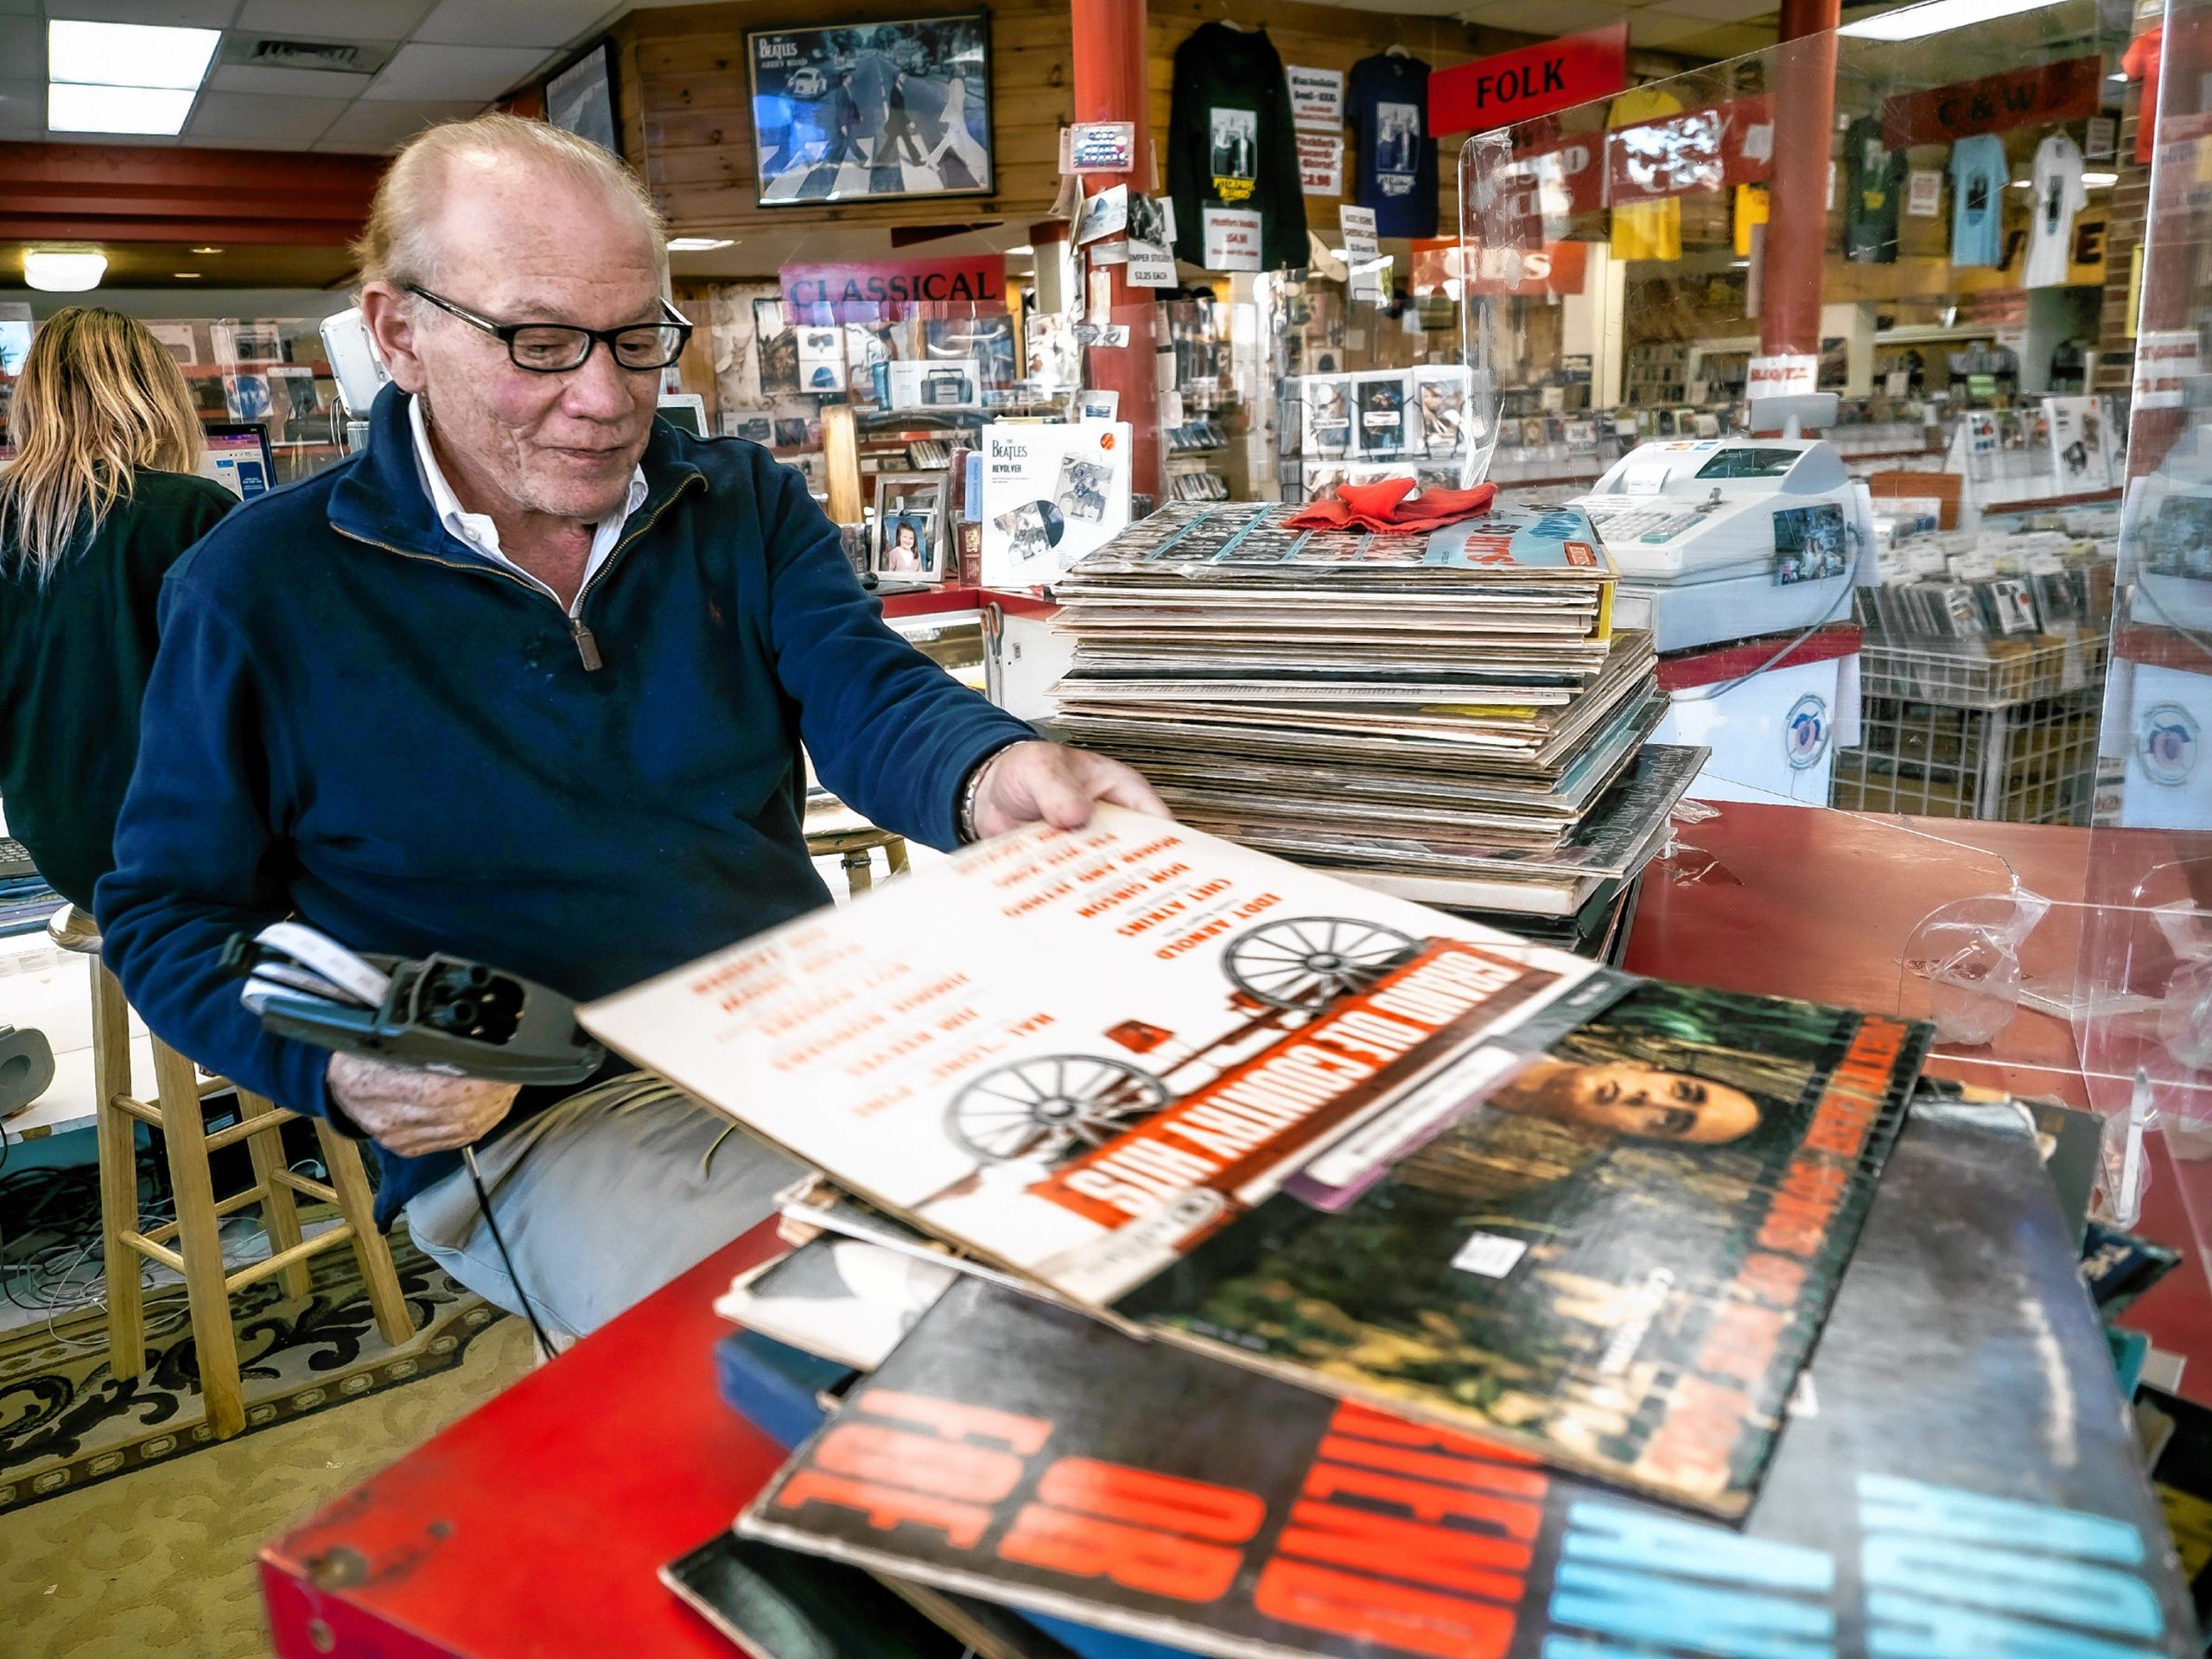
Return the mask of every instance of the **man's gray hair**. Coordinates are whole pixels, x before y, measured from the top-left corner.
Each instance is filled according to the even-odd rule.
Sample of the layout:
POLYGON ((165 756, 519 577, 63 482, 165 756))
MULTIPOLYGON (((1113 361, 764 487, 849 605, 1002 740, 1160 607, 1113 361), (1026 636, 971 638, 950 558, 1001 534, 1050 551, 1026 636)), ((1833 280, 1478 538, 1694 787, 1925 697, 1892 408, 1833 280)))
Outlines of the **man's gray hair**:
POLYGON ((610 201, 635 213, 652 243, 664 278, 667 270, 665 222, 640 180, 620 161, 588 140, 540 120, 494 113, 430 127, 401 147, 378 184, 365 228, 353 247, 362 282, 430 285, 435 279, 435 226, 442 190, 454 165, 475 157, 521 160, 550 167, 583 185, 601 189, 610 201))

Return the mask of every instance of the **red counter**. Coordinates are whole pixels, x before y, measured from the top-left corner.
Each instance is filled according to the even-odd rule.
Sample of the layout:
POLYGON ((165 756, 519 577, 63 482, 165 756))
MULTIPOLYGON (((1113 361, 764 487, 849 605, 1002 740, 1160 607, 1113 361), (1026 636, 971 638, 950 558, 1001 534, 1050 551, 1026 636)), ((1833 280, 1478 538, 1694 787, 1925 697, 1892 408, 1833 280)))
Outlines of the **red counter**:
MULTIPOLYGON (((710 1349, 725 1327, 709 1306, 735 1272, 777 1247, 767 1226, 722 1251, 263 1551, 260 1566, 277 1650, 288 1659, 343 1653, 366 1658, 681 1656, 728 1659, 733 1649, 657 1583, 656 1568, 728 1523, 782 1458, 777 1447, 741 1421, 716 1397, 710 1349)), ((1717 819, 1688 828, 1680 871, 1711 865, 1694 882, 1656 868, 1648 880, 1628 958, 1633 970, 1719 988, 1778 994, 1884 1010, 1897 1007, 1897 957, 1920 917, 1942 902, 2004 887, 2004 866, 1972 847, 2010 858, 2025 884, 2055 899, 2080 897, 2088 831, 1929 820, 1873 821, 1797 807, 1729 805, 1717 819)), ((1988 1051, 1946 1051, 1931 1070, 2081 1101, 2071 1033, 2063 1022, 2024 1010, 1988 1051)), ((2165 1348, 2193 1356, 2184 1391, 2212 1401, 2212 1300, 2194 1251, 2185 1267, 2139 1303, 2130 1320, 2165 1348)), ((2201 1210, 2212 1206, 2212 1166, 2175 1166, 2158 1157, 2144 1230, 2189 1248, 2177 1179, 2196 1182, 2201 1210)), ((2030 956, 2066 948, 2038 935, 2030 956)))

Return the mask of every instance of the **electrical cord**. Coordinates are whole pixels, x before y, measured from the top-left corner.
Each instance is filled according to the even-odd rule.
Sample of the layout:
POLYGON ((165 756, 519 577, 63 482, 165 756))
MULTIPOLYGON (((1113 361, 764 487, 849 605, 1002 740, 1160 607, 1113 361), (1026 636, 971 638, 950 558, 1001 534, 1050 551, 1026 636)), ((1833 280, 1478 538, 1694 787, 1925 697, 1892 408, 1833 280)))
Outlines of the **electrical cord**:
POLYGON ((493 1239, 504 1268, 544 1358, 550 1361, 558 1357, 520 1281, 507 1247, 493 1217, 492 1205, 473 1147, 462 1147, 461 1153, 466 1169, 479 1202, 481 1217, 493 1239))

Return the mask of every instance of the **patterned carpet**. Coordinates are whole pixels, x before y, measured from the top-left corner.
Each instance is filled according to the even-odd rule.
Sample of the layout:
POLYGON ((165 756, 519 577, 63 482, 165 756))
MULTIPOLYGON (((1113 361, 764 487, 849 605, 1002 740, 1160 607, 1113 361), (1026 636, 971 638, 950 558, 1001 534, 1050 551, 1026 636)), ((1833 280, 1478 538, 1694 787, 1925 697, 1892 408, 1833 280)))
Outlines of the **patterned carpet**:
POLYGON ((264 1659, 270 1654, 253 1557, 261 1545, 382 1469, 528 1372, 534 1358, 528 1328, 519 1319, 499 1318, 466 1346, 452 1368, 79 1490, 72 1490, 0 1518, 0 1654, 21 1659, 264 1659))
MULTIPOLYGON (((107 1369, 103 1314, 95 1308, 16 1330, 0 1338, 0 1515, 213 1445, 204 1424, 187 1304, 181 1286, 146 1298, 147 1370, 137 1377, 118 1383, 107 1369)), ((410 1245, 402 1230, 392 1239, 394 1260, 416 1333, 407 1344, 393 1349, 378 1333, 350 1249, 327 1249, 312 1259, 310 1295, 289 1299, 274 1278, 241 1291, 231 1299, 246 1402, 246 1436, 454 1366, 498 1311, 454 1283, 410 1245)))

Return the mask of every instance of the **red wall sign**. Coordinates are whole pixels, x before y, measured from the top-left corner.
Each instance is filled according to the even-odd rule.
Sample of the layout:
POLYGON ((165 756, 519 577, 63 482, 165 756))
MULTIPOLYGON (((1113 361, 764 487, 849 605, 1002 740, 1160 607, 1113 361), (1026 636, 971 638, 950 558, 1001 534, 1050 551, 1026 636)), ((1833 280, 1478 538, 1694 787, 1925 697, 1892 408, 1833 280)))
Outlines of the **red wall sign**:
POLYGON ((1611 206, 1767 181, 1772 174, 1773 116, 1769 99, 1763 95, 1682 113, 1607 134, 1606 200, 1611 206))
POLYGON ((1627 85, 1628 25, 1624 22, 1431 73, 1428 84, 1429 127, 1433 133, 1485 131, 1556 111, 1622 91, 1627 85))
POLYGON ((1941 143, 2029 125, 2044 125, 2097 115, 2103 101, 2104 60, 2094 55, 1889 98, 1883 105, 1883 144, 1891 149, 1941 143))
POLYGON ((1585 288, 1588 244, 1566 240, 1515 251, 1464 248, 1450 238, 1413 241, 1410 278, 1412 292, 1418 297, 1445 294, 1446 282, 1461 276, 1471 258, 1478 270, 1471 291, 1478 294, 1548 296, 1582 293, 1585 288))
POLYGON ((1006 308, 1003 257, 996 254, 785 266, 779 271, 787 318, 791 323, 853 322, 890 320, 917 304, 944 304, 999 311, 1006 308))

